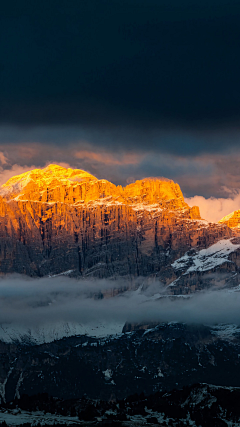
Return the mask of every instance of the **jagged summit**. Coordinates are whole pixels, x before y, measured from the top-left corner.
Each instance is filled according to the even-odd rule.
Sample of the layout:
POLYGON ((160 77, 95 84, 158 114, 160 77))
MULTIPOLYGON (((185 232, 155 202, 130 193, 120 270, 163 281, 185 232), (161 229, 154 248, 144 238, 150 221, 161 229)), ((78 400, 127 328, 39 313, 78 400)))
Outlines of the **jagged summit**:
POLYGON ((233 212, 222 218, 219 222, 221 224, 225 224, 230 228, 236 229, 240 229, 240 210, 237 210, 233 212))
MULTIPOLYGON (((17 196, 22 193, 27 196, 30 189, 41 192, 46 188, 54 188, 60 185, 74 185, 75 182, 87 182, 96 181, 97 178, 85 171, 77 169, 66 168, 55 164, 52 164, 43 169, 35 169, 13 177, 8 180, 5 184, 3 184, 0 190, 2 196, 13 198, 17 196)), ((34 198, 37 196, 34 194, 34 198)))
MULTIPOLYGON (((114 203, 132 205, 156 205, 173 209, 179 209, 190 210, 189 206, 184 202, 184 198, 179 185, 166 178, 160 177, 145 178, 137 181, 124 187, 115 185, 104 179, 99 180, 94 176, 83 170, 77 169, 67 168, 54 164, 52 164, 43 169, 35 169, 9 179, 0 189, 0 195, 6 200, 22 200, 50 203, 60 202, 73 204, 97 202, 101 204, 106 203, 114 203)), ((200 219, 199 211, 197 207, 191 209, 194 217, 200 219)))
MULTIPOLYGON (((189 207, 185 201, 179 185, 170 180, 162 178, 144 178, 124 187, 115 185, 104 179, 98 179, 84 170, 67 168, 57 165, 50 165, 43 169, 36 169, 14 177, 0 188, 0 273, 15 272, 38 276, 61 274, 69 271, 77 277, 94 276, 101 278, 123 276, 132 277, 159 274, 177 258, 181 257, 191 248, 206 248, 220 239, 233 236, 231 230, 224 224, 211 224, 201 220, 198 207, 189 207)), ((175 280, 175 272, 173 276, 165 278, 167 284, 175 280)))
MULTIPOLYGON (((10 178, 0 189, 0 194, 4 199, 11 200, 25 200, 43 202, 58 202, 75 203, 76 200, 84 200, 86 197, 87 189, 93 188, 92 184, 98 182, 98 179, 86 171, 78 169, 66 168, 59 165, 52 164, 43 169, 35 169, 17 176, 10 178)), ((93 199, 96 198, 92 194, 93 199)))
POLYGON ((54 180, 59 180, 60 182, 73 181, 85 181, 96 180, 97 178, 85 171, 78 169, 66 168, 55 164, 51 164, 43 169, 35 169, 13 177, 8 180, 2 187, 7 189, 17 184, 21 186, 22 188, 27 185, 30 180, 36 182, 40 185, 52 185, 54 180))

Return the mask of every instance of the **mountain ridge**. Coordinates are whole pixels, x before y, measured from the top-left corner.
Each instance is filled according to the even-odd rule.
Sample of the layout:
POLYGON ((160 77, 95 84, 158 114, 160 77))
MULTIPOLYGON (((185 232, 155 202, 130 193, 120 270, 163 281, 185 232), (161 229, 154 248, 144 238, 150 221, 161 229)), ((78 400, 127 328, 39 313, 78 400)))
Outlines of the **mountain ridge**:
POLYGON ((114 185, 106 180, 99 180, 87 172, 55 165, 50 165, 44 169, 33 170, 12 178, 0 188, 0 273, 10 273, 15 272, 35 276, 54 275, 71 270, 74 277, 112 277, 125 276, 129 278, 138 276, 161 275, 162 281, 166 280, 166 285, 176 278, 174 271, 170 268, 171 274, 166 276, 166 271, 174 261, 182 256, 192 248, 204 249, 224 238, 230 238, 234 234, 226 224, 209 223, 201 219, 198 207, 189 207, 185 201, 179 185, 165 178, 146 178, 123 187, 114 185))
MULTIPOLYGON (((196 291, 207 289, 215 284, 215 274, 224 274, 223 285, 237 286, 240 254, 240 242, 233 240, 234 232, 225 224, 209 223, 201 218, 198 207, 189 207, 185 201, 179 185, 170 180, 162 178, 146 178, 123 187, 114 185, 106 180, 100 180, 85 171, 50 164, 47 168, 30 171, 10 179, 0 190, 0 274, 17 273, 35 277, 54 276, 63 274, 80 279, 88 277, 101 278, 114 278, 123 277, 126 282, 125 290, 132 286, 136 277, 147 277, 161 282, 167 295, 173 296, 186 295, 196 291)), ((4 330, 0 338, 16 336, 11 327, 4 330)), ((82 329, 73 325, 69 329, 70 333, 82 329)), ((65 326, 60 329, 66 335, 65 326)))
POLYGON ((222 218, 219 222, 221 224, 225 224, 236 232, 238 232, 240 228, 240 210, 235 210, 237 211, 234 211, 222 218))
POLYGON ((201 219, 198 207, 194 207, 190 208, 184 200, 180 187, 173 181, 163 177, 159 178, 155 177, 145 178, 137 181, 124 187, 115 185, 104 179, 98 179, 89 173, 79 169, 65 168, 59 165, 51 164, 45 168, 32 170, 11 178, 0 188, 0 194, 3 199, 10 200, 18 200, 39 201, 48 203, 55 202, 70 203, 72 204, 92 202, 99 199, 105 199, 111 196, 115 202, 131 205, 139 203, 150 204, 159 204, 164 205, 164 201, 174 201, 171 207, 174 209, 178 208, 189 209, 192 213, 193 218, 201 219))

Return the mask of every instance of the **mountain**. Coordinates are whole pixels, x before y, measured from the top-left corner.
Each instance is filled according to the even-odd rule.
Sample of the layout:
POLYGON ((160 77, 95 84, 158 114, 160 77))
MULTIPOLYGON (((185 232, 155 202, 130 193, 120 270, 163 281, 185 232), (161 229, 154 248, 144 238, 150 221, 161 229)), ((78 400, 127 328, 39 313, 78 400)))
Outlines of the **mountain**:
MULTIPOLYGON (((87 172, 77 169, 66 168, 56 165, 51 165, 44 169, 36 169, 14 177, 7 181, 0 189, 0 273, 15 272, 35 276, 54 275, 66 272, 76 277, 94 276, 99 277, 115 277, 120 275, 130 277, 162 274, 164 280, 166 268, 192 248, 207 248, 221 239, 230 238, 233 234, 227 223, 212 224, 201 219, 198 207, 189 207, 185 201, 179 185, 165 178, 145 178, 125 187, 117 186, 103 179, 99 180, 87 172)), ((171 283, 173 277, 166 277, 166 284, 171 283)))
POLYGON ((225 224, 229 227, 235 231, 239 231, 240 227, 240 210, 237 210, 233 212, 222 218, 219 222, 219 224, 225 224))
POLYGON ((239 404, 240 390, 236 387, 227 387, 204 384, 196 384, 189 386, 185 386, 181 390, 159 391, 149 395, 143 393, 131 395, 116 401, 112 398, 108 401, 102 401, 90 399, 85 396, 79 399, 64 400, 44 393, 30 396, 25 394, 11 402, 1 403, 0 419, 5 427, 12 424, 13 420, 19 425, 32 426, 39 424, 48 427, 55 425, 65 425, 73 426, 81 424, 85 426, 122 426, 137 427, 146 425, 150 427, 161 426, 173 426, 180 427, 189 426, 216 427, 239 426, 240 416, 239 404))
POLYGON ((220 240, 209 247, 205 249, 192 249, 176 260, 168 267, 167 276, 173 279, 171 283, 168 286, 168 293, 175 295, 184 294, 189 294, 189 293, 210 288, 237 287, 240 280, 240 267, 239 263, 240 259, 240 241, 239 237, 235 237, 235 238, 220 240))
POLYGON ((240 363, 239 359, 240 349, 240 328, 233 325, 213 327, 200 325, 191 325, 175 323, 164 324, 153 327, 139 326, 134 329, 126 325, 124 333, 111 339, 101 338, 92 338, 84 335, 66 338, 50 343, 28 346, 15 343, 8 344, 0 342, 0 404, 26 394, 48 393, 52 396, 64 399, 79 398, 85 394, 92 399, 112 400, 123 398, 131 394, 143 392, 149 394, 155 391, 169 390, 200 382, 225 386, 239 387, 240 363))
MULTIPOLYGON (((193 297, 189 294, 211 288, 231 288, 223 291, 224 296, 231 295, 235 301, 239 292, 240 268, 240 239, 235 227, 226 221, 210 223, 201 218, 198 207, 189 207, 185 201, 179 185, 165 178, 145 178, 125 187, 117 186, 105 180, 100 180, 85 171, 51 165, 42 170, 37 169, 12 178, 0 188, 0 273, 22 273, 35 278, 50 276, 39 280, 29 279, 22 286, 17 277, 18 292, 11 298, 17 287, 8 288, 8 282, 0 297, 3 309, 0 327, 0 403, 4 408, 5 403, 21 396, 47 392, 57 399, 78 399, 85 394, 88 398, 114 401, 135 393, 149 394, 201 382, 227 386, 239 386, 240 329, 238 325, 194 325, 188 306, 193 297), (88 289, 86 294, 80 292, 80 281, 75 281, 79 291, 69 289, 59 276, 68 276, 83 279, 88 277, 113 279, 122 276, 123 280, 116 280, 121 286, 114 289, 113 280, 105 281, 108 285, 101 290, 101 281, 93 281, 97 290, 88 289), (159 323, 164 317, 164 306, 170 309, 176 307, 183 307, 189 317, 186 323, 167 322, 159 323), (105 304, 99 308, 107 315, 100 318, 96 308, 101 301, 105 304), (127 307, 134 313, 134 307, 138 314, 136 324, 127 307), (81 311, 86 306, 80 321, 74 313, 81 311), (151 317, 153 308, 163 317, 151 317), (37 285, 28 293, 32 282, 37 285), (146 306, 150 316, 144 316, 146 306), (59 282, 59 288, 50 285, 59 282), (96 300, 96 306, 87 303, 96 300), (73 316, 68 318, 70 310, 73 316)), ((201 396, 202 386, 195 392, 201 396)), ((196 308, 200 300, 196 297, 196 308)))

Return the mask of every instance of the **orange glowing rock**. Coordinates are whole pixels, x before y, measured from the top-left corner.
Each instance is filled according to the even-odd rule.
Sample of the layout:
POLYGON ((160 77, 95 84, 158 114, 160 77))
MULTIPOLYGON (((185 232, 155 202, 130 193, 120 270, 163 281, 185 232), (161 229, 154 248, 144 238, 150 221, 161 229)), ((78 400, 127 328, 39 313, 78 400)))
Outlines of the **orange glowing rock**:
MULTIPOLYGON (((189 207, 185 201, 179 185, 165 178, 146 178, 124 187, 115 185, 104 179, 100 180, 83 170, 67 168, 57 165, 50 165, 44 169, 36 169, 9 179, 0 189, 0 273, 15 272, 33 275, 57 274, 63 271, 73 270, 76 275, 93 275, 99 277, 105 277, 117 275, 145 275, 158 273, 165 269, 166 262, 170 263, 193 247, 206 248, 221 238, 232 236, 232 231, 224 224, 211 224, 201 219, 198 206, 189 207)), ((169 276, 168 281, 175 279, 169 276)))
POLYGON ((51 191, 55 190, 55 194, 56 200, 54 200, 54 194, 52 201, 60 201, 61 197, 58 190, 62 187, 69 188, 78 186, 81 182, 88 183, 98 179, 84 171, 76 169, 66 168, 56 165, 50 165, 42 170, 38 168, 11 178, 1 187, 1 195, 5 198, 9 199, 18 198, 19 200, 28 199, 26 200, 44 201, 45 192, 48 188, 51 191))
POLYGON ((226 224, 229 228, 236 229, 240 229, 240 210, 237 210, 233 212, 222 218, 219 222, 221 224, 226 224))
POLYGON ((50 165, 44 169, 36 169, 11 178, 0 188, 0 195, 7 200, 23 200, 52 203, 58 202, 72 204, 77 204, 97 202, 101 204, 118 203, 130 205, 135 207, 135 209, 140 209, 147 206, 153 209, 157 207, 172 209, 174 210, 179 209, 188 210, 194 218, 200 219, 199 211, 197 207, 190 208, 185 202, 179 185, 170 180, 163 178, 146 178, 138 181, 125 187, 115 185, 104 179, 100 180, 87 172, 77 169, 65 168, 58 165, 50 165))

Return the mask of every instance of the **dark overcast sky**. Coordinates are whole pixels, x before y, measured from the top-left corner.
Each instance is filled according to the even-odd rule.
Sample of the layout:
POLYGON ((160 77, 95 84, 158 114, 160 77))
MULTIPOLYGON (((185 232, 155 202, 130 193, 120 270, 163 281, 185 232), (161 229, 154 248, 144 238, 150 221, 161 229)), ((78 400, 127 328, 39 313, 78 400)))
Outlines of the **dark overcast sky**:
POLYGON ((234 182, 229 155, 234 156, 234 170, 238 170, 236 163, 240 157, 239 138, 240 94, 240 0, 121 0, 58 0, 38 1, 10 0, 1 5, 0 24, 0 149, 3 155, 2 169, 11 169, 13 164, 24 166, 43 166, 49 161, 66 162, 75 167, 85 167, 99 175, 122 183, 126 180, 151 174, 166 175, 179 181, 187 195, 192 195, 195 191, 207 196, 224 194, 223 186, 234 190, 240 181, 240 174, 234 182), (107 173, 102 155, 109 156, 107 173), (17 147, 14 154, 7 149, 14 143, 17 147), (138 156, 134 161, 125 156, 134 154, 138 156), (114 171, 111 171, 111 157, 115 162, 114 171), (90 151, 98 155, 91 161, 90 151), (203 180, 207 177, 212 180, 210 185, 203 180), (195 171, 195 181, 188 181, 195 171), (31 143, 33 148, 34 155, 29 154, 31 143))
POLYGON ((238 119, 240 112, 239 94, 240 90, 240 3, 236 0, 139 0, 69 0, 30 1, 19 0, 3 4, 0 18, 1 122, 31 124, 74 123, 109 126, 118 123, 130 123, 137 126, 179 125, 192 127, 196 124, 214 126, 238 119))

